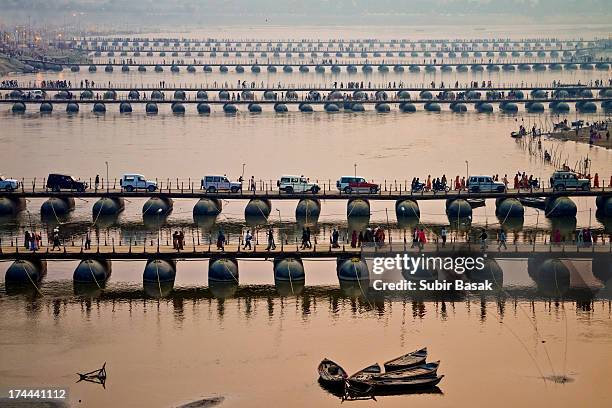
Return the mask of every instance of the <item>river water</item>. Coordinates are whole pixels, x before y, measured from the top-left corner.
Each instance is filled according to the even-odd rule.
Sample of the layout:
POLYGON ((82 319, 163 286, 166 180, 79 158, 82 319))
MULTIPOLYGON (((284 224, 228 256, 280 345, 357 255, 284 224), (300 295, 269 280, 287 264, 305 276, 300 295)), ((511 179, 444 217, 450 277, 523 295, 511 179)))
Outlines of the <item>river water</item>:
MULTIPOLYGON (((338 361, 349 373, 426 345, 433 361, 441 359, 439 393, 378 397, 380 406, 528 406, 539 405, 604 407, 609 403, 607 393, 612 357, 612 311, 609 280, 594 278, 588 261, 583 267, 587 291, 575 285, 561 293, 541 287, 530 276, 526 260, 502 261, 504 289, 488 295, 468 294, 379 298, 363 294, 363 288, 339 288, 333 260, 305 261, 306 288, 275 288, 270 261, 240 261, 240 288, 221 293, 207 286, 207 261, 179 262, 174 292, 159 300, 143 293, 141 277, 145 262, 114 262, 112 276, 104 292, 75 293, 71 278, 77 262, 51 262, 38 294, 32 291, 14 293, 4 285, 4 274, 10 263, 0 261, 0 388, 34 386, 68 387, 72 406, 168 407, 203 398, 223 397, 222 406, 338 406, 341 400, 318 387, 316 368, 323 356, 338 361), (75 372, 94 369, 106 361, 109 378, 105 389, 95 384, 76 383, 75 372), (570 380, 562 385, 551 379, 564 375, 570 380)), ((78 115, 68 115, 58 108, 50 115, 40 115, 33 104, 25 115, 14 115, 2 104, 0 142, 0 169, 6 176, 40 180, 51 172, 67 172, 83 179, 105 175, 107 161, 111 179, 128 172, 144 173, 148 178, 196 180, 209 173, 226 174, 234 179, 243 174, 272 182, 282 174, 301 174, 332 186, 338 177, 356 172, 379 183, 402 183, 415 177, 465 175, 467 160, 470 173, 509 175, 524 171, 545 180, 555 168, 532 156, 508 135, 521 124, 545 127, 566 117, 550 114, 495 114, 429 112, 376 114, 274 113, 226 115, 220 112, 201 117, 190 104, 185 115, 173 115, 165 105, 157 116, 147 116, 138 105, 132 114, 122 115, 111 105, 105 115, 94 115, 85 104, 78 115)), ((330 85, 335 81, 363 80, 377 84, 402 81, 407 85, 491 80, 495 84, 548 84, 555 80, 571 83, 610 79, 610 71, 440 73, 304 74, 168 73, 79 72, 8 75, 24 83, 50 79, 94 79, 98 84, 151 85, 232 85, 240 80, 289 85, 330 85)), ((496 31, 462 28, 367 29, 341 28, 321 31, 320 38, 347 37, 418 38, 508 36, 593 37, 605 35, 608 28, 546 26, 527 30, 510 27, 496 31)), ((76 241, 92 221, 92 200, 77 200, 75 211, 66 219, 42 220, 39 215, 40 199, 27 202, 29 212, 1 222, 0 237, 5 243, 29 229, 46 230, 58 224, 76 241)), ((587 156, 605 184, 612 175, 612 151, 573 142, 543 140, 543 148, 556 152, 572 166, 587 156)), ((100 240, 136 235, 149 239, 157 234, 157 225, 142 225, 142 200, 130 200, 120 218, 95 229, 100 240)), ((192 200, 176 200, 173 212, 162 225, 163 235, 180 227, 205 240, 211 229, 193 224, 192 200)), ((148 36, 260 38, 286 38, 286 29, 252 27, 237 32, 228 30, 154 34, 148 36)), ((324 242, 333 226, 347 229, 345 202, 324 202, 315 234, 324 242)), ((611 221, 596 217, 594 198, 577 198, 577 219, 569 221, 571 229, 589 226, 609 234, 611 221)), ((215 223, 236 235, 244 229, 244 201, 230 200, 215 223)), ((274 202, 270 219, 277 231, 295 232, 295 202, 274 202)), ((371 225, 388 225, 399 241, 404 231, 395 224, 394 203, 372 201, 371 225)), ((442 201, 420 203, 422 222, 431 226, 448 224, 442 201)), ((527 207, 522 228, 550 230, 553 222, 536 210, 527 207)), ((494 201, 474 210, 473 224, 497 228, 494 201)), ((603 120, 605 114, 578 115, 573 108, 567 119, 603 120)), ((292 28, 292 38, 311 38, 311 27, 292 28)), ((372 400, 354 403, 371 407, 372 400)))

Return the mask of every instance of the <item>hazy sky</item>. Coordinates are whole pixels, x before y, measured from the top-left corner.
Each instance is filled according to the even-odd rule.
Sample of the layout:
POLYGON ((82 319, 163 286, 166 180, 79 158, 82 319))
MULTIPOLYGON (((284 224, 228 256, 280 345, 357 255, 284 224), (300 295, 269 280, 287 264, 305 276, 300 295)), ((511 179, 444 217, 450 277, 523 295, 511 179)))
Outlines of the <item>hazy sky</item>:
POLYGON ((605 23, 612 20, 612 0, 0 0, 4 13, 0 18, 4 24, 9 19, 28 17, 41 20, 63 18, 76 14, 85 22, 116 22, 120 24, 132 23, 143 26, 150 23, 159 21, 191 23, 205 22, 226 23, 239 22, 262 23, 272 21, 279 24, 289 21, 306 24, 363 23, 383 24, 387 22, 418 24, 443 23, 484 23, 494 21, 523 23, 537 21, 583 23, 587 25, 591 22, 605 23))

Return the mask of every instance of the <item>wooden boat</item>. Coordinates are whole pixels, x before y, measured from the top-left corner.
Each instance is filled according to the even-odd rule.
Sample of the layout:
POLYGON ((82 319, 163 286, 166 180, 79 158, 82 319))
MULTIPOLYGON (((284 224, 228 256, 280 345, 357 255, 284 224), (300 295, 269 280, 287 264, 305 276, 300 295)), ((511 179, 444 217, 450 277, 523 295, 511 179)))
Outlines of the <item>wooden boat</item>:
POLYGON ((436 375, 438 367, 439 367, 440 361, 435 361, 437 362, 428 363, 411 367, 405 369, 397 370, 380 374, 375 374, 371 376, 372 379, 377 381, 388 380, 411 379, 414 378, 436 375))
POLYGON ((327 386, 344 386, 345 381, 348 376, 345 370, 341 366, 334 362, 326 358, 321 361, 318 367, 319 378, 319 382, 327 386))
POLYGON ((374 393, 379 393, 393 392, 398 393, 416 390, 433 388, 442 380, 444 376, 431 375, 429 376, 406 379, 382 380, 371 380, 370 384, 374 387, 374 393))
POLYGON ((514 131, 512 132, 511 133, 511 137, 514 138, 521 138, 523 136, 520 132, 514 131))
POLYGON ((391 360, 384 363, 385 370, 388 372, 407 368, 426 363, 425 362, 427 357, 427 347, 420 349, 396 358, 391 360))
POLYGON ((365 383, 375 375, 378 375, 382 373, 382 370, 379 364, 376 363, 365 368, 351 375, 348 379, 349 384, 360 383, 365 383))

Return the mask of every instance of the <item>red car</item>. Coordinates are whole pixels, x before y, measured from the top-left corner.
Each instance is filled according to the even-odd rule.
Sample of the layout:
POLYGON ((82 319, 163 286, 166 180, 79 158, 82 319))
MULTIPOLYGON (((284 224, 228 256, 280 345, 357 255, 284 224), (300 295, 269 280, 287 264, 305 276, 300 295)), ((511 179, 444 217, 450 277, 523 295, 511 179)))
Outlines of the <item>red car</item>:
POLYGON ((368 182, 364 177, 343 176, 338 180, 336 184, 339 191, 344 192, 348 194, 353 192, 358 193, 371 193, 373 194, 379 192, 379 186, 380 185, 368 182))

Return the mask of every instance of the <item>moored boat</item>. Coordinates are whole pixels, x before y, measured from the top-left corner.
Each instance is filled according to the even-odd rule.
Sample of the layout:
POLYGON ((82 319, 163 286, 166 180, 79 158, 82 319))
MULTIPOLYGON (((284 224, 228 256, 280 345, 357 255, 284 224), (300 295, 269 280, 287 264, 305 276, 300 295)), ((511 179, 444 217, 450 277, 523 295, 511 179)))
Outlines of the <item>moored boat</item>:
POLYGON ((345 370, 341 366, 334 362, 326 358, 321 361, 318 367, 319 378, 319 382, 327 386, 344 386, 345 381, 348 376, 345 370))
POLYGON ((415 378, 436 375, 438 367, 439 367, 440 361, 435 361, 437 362, 428 363, 415 366, 408 368, 384 373, 380 374, 375 374, 370 377, 375 381, 391 380, 410 379, 415 378))
POLYGON ((407 368, 426 363, 425 362, 427 357, 427 347, 420 349, 396 358, 391 360, 384 363, 385 370, 388 372, 407 368))
POLYGON ((374 393, 397 392, 408 392, 414 390, 426 389, 434 387, 443 379, 444 375, 439 376, 435 375, 430 375, 428 376, 405 379, 374 380, 369 383, 373 388, 374 393))

